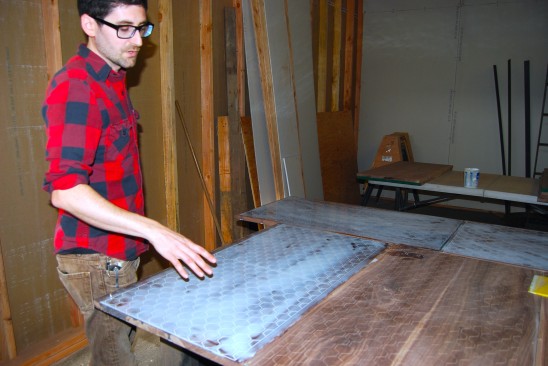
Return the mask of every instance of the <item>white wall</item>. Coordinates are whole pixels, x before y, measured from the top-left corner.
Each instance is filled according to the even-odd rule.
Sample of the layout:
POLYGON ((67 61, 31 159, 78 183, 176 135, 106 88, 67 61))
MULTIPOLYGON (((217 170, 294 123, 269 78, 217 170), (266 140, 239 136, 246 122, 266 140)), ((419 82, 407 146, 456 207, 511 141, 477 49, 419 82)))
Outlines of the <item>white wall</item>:
MULTIPOLYGON (((497 64, 503 122, 506 129, 508 119, 507 98, 508 94, 507 61, 511 58, 512 66, 511 118, 512 122, 512 175, 525 176, 524 91, 523 61, 529 60, 531 67, 531 170, 533 166, 548 59, 548 0, 509 0, 505 1, 481 0, 364 0, 364 31, 358 164, 361 171, 370 168, 382 137, 395 131, 405 131, 409 133, 415 161, 434 163, 453 164, 455 171, 474 166, 480 168, 482 172, 502 174, 502 169, 493 67, 497 64)), ((503 131, 506 142, 507 131, 503 131)))

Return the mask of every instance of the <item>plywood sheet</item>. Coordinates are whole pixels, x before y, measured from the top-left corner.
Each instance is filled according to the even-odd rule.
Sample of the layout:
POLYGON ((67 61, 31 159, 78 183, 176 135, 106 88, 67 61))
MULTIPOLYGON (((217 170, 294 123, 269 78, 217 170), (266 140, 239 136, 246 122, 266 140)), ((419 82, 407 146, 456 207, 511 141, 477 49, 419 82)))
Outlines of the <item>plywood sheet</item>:
MULTIPOLYGON (((443 174, 438 177, 431 179, 428 183, 432 185, 461 187, 464 188, 464 171, 450 171, 443 174)), ((478 182, 477 190, 485 189, 496 181, 500 175, 480 172, 480 178, 478 182)), ((471 190, 468 187, 467 190, 471 190)))
POLYGON ((477 258, 532 268, 540 270, 548 271, 548 233, 504 226, 467 222, 460 226, 453 237, 442 249, 444 252, 462 255, 477 258))
POLYGON ((325 201, 353 204, 359 204, 360 200, 359 184, 356 178, 357 169, 357 162, 355 141, 354 136, 352 115, 350 111, 342 112, 326 112, 317 114, 317 127, 320 155, 321 173, 325 201))
POLYGON ((359 236, 395 244, 402 244, 433 249, 440 249, 463 221, 431 216, 351 205, 323 202, 315 202, 298 198, 290 197, 241 214, 240 219, 264 224, 275 223, 284 223, 359 236))
POLYGON ((538 197, 538 201, 543 202, 548 202, 548 169, 544 169, 544 171, 540 179, 539 184, 538 197))
POLYGON ((480 173, 480 177, 477 188, 470 188, 464 187, 464 171, 449 171, 429 181, 421 186, 419 189, 441 193, 457 194, 461 195, 477 197, 484 197, 485 193, 485 189, 495 182, 498 179, 499 175, 492 174, 480 173))
POLYGON ((218 261, 213 277, 200 281, 195 278, 185 282, 172 268, 101 300, 95 305, 110 314, 133 323, 202 355, 224 364, 244 361, 253 356, 255 352, 281 334, 294 323, 309 309, 364 267, 386 247, 380 242, 304 228, 281 225, 263 231, 216 253, 218 261))
MULTIPOLYGON (((538 194, 539 181, 535 179, 515 176, 505 176, 499 175, 497 179, 486 188, 485 196, 491 198, 506 199, 523 202, 536 202, 538 194)), ((482 178, 480 173, 480 182, 482 178)))
POLYGON ((248 365, 388 365, 423 366, 452 365, 540 365, 546 358, 546 340, 542 338, 542 331, 547 328, 545 312, 548 299, 532 296, 527 290, 534 271, 450 255, 417 248, 390 248, 378 257, 378 261, 368 266, 332 293, 281 337, 258 352, 248 365))
POLYGON ((374 179, 377 180, 402 183, 421 185, 452 170, 452 165, 424 163, 401 161, 382 166, 358 173, 358 178, 362 180, 374 179))

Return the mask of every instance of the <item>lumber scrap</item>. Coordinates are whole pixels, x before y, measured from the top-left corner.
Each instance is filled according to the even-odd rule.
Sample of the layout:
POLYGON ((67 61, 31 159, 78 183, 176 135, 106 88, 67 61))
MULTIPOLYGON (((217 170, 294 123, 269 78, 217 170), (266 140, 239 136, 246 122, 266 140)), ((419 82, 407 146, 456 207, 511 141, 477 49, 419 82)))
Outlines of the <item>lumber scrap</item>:
POLYGON ((357 0, 357 7, 356 11, 357 15, 356 25, 357 27, 355 41, 356 45, 355 52, 355 69, 354 84, 355 82, 354 91, 353 115, 354 125, 354 130, 356 149, 358 145, 359 123, 359 119, 361 99, 361 75, 362 55, 363 33, 363 1, 357 0))
POLYGON ((319 0, 319 15, 318 38, 317 74, 317 100, 316 102, 317 112, 326 112, 327 65, 327 45, 328 39, 327 35, 328 29, 328 0, 319 0))
POLYGON ((350 111, 342 111, 340 112, 327 112, 319 113, 317 118, 321 165, 322 169, 322 180, 324 192, 324 200, 332 202, 354 204, 359 204, 360 200, 359 185, 356 179, 356 174, 358 170, 357 165, 356 149, 354 145, 353 124, 351 113, 350 111))
POLYGON ((58 0, 42 0, 42 14, 44 21, 44 34, 46 58, 46 64, 48 79, 49 81, 57 71, 62 67, 61 44, 59 9, 58 0))
POLYGON ((262 90, 269 144, 276 199, 280 199, 284 197, 284 193, 282 171, 278 131, 278 122, 276 112, 273 80, 271 60, 271 55, 268 43, 268 39, 264 0, 250 0, 253 17, 253 29, 255 33, 255 44, 257 51, 261 85, 262 90))
MULTIPOLYGON (((231 197, 232 212, 243 212, 248 210, 248 203, 246 179, 246 175, 245 152, 241 135, 240 116, 240 93, 241 85, 240 74, 238 68, 238 63, 241 62, 238 55, 238 38, 241 34, 238 36, 238 31, 237 16, 237 9, 233 7, 225 7, 225 63, 226 77, 227 113, 228 133, 227 137, 230 142, 229 160, 230 182, 228 189, 231 197)), ((231 225, 232 235, 233 238, 242 238, 244 235, 244 227, 240 225, 231 225)), ((219 139, 218 145, 225 143, 219 139)))
MULTIPOLYGON (((5 273, 4 261, 1 249, 0 249, 0 313, 2 320, 0 327, 0 360, 12 359, 16 357, 17 352, 12 319, 9 301, 8 290, 5 273)), ((1 248, 1 242, 0 247, 1 248)))
POLYGON ((242 0, 242 13, 244 33, 246 67, 250 104, 251 120, 253 124, 253 132, 255 151, 256 166, 258 179, 260 186, 260 200, 261 204, 275 201, 276 197, 272 165, 268 140, 268 132, 266 126, 266 120, 264 106, 262 102, 262 92, 258 62, 258 56, 255 44, 255 34, 253 28, 252 14, 250 0, 242 0))
MULTIPOLYGON (((200 0, 199 6, 200 26, 200 58, 201 80, 201 103, 202 111, 201 115, 202 137, 202 168, 203 176, 207 191, 214 207, 216 207, 215 192, 215 162, 214 113, 213 102, 214 98, 213 91, 212 26, 212 7, 211 0, 200 0)), ((204 210, 204 247, 210 251, 215 250, 217 241, 216 237, 214 215, 217 213, 204 210)), ((204 191, 204 207, 208 206, 208 198, 204 191)))
POLYGON ((540 178, 539 183, 538 201, 541 202, 548 202, 548 168, 545 168, 540 178))
MULTIPOLYGON (((334 9, 333 20, 333 33, 332 62, 331 98, 331 106, 330 111, 335 112, 340 110, 339 104, 340 88, 341 62, 341 42, 342 32, 341 28, 342 20, 342 0, 335 0, 333 4, 334 9)), ((352 1, 348 2, 352 4, 352 1)))
POLYGON ((219 183, 220 199, 221 233, 223 244, 230 244, 233 240, 233 209, 231 178, 231 148, 230 129, 229 125, 230 121, 228 116, 219 116, 217 125, 218 137, 219 165, 219 183))
POLYGON ((165 175, 164 179, 165 183, 166 212, 167 226, 173 230, 179 230, 179 225, 178 188, 176 138, 175 113, 174 106, 175 106, 174 65, 173 55, 174 51, 173 46, 173 19, 172 2, 168 0, 159 0, 158 7, 160 23, 160 78, 161 88, 163 148, 164 157, 163 161, 165 175))
POLYGON ((241 119, 241 126, 243 143, 245 148, 246 159, 252 194, 254 206, 256 208, 261 206, 259 187, 259 180, 257 172, 257 167, 255 155, 255 151, 253 135, 253 129, 252 125, 251 118, 247 116, 243 116, 241 119))
POLYGON ((242 8, 242 0, 234 0, 233 5, 235 9, 235 28, 236 41, 237 63, 238 94, 238 109, 241 118, 246 115, 246 67, 245 63, 244 40, 244 30, 242 8))
POLYGON ((354 35, 355 27, 355 1, 352 0, 347 1, 346 14, 346 23, 344 57, 344 66, 345 70, 344 74, 343 93, 343 109, 352 111, 353 95, 353 87, 354 83, 359 83, 359 80, 354 79, 354 51, 355 39, 354 35))

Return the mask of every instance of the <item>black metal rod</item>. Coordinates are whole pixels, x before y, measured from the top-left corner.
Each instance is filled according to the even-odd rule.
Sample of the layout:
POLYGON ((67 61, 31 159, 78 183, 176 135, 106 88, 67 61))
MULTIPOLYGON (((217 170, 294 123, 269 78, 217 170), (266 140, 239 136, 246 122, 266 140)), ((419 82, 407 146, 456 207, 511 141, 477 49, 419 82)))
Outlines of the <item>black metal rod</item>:
POLYGON ((189 147, 202 185, 203 191, 207 200, 209 207, 216 229, 221 241, 222 245, 226 244, 224 241, 220 224, 217 218, 215 209, 210 195, 206 185, 205 180, 198 162, 190 137, 186 123, 185 119, 178 101, 176 99, 175 103, 180 122, 183 128, 187 142, 189 147))
POLYGON ((508 175, 510 176, 512 175, 511 171, 512 161, 512 152, 511 154, 512 148, 512 117, 511 112, 512 114, 511 101, 511 61, 509 58, 507 62, 508 68, 508 96, 507 94, 508 102, 508 113, 507 120, 508 126, 507 130, 508 130, 507 134, 508 142, 508 160, 507 167, 508 175))
POLYGON ((493 65, 494 76, 496 96, 497 108, 498 115, 499 137, 501 153, 502 169, 503 175, 506 175, 505 149, 504 147, 503 126, 501 111, 500 97, 499 88, 497 66, 493 65))
POLYGON ((525 175, 527 178, 531 177, 531 133, 530 128, 531 126, 530 111, 530 62, 531 61, 527 60, 524 63, 524 93, 525 115, 525 175))

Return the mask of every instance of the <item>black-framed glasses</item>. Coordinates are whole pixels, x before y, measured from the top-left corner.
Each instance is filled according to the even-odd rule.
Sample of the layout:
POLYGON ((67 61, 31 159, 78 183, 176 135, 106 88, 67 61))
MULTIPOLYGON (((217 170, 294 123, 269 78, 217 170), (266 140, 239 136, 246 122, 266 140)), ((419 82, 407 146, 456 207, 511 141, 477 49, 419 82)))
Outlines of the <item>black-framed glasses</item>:
POLYGON ((150 36, 154 28, 154 24, 150 22, 144 24, 139 26, 127 25, 116 25, 109 22, 101 18, 91 17, 95 20, 116 30, 117 32, 117 37, 123 39, 129 39, 133 37, 138 30, 141 37, 145 38, 150 36))

